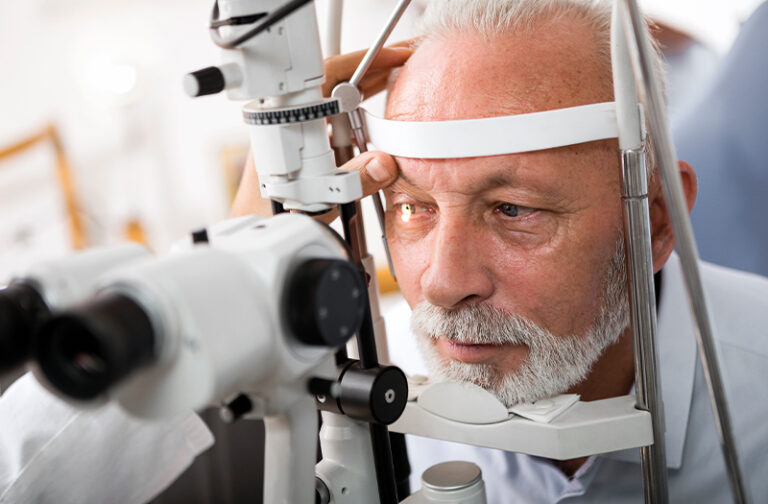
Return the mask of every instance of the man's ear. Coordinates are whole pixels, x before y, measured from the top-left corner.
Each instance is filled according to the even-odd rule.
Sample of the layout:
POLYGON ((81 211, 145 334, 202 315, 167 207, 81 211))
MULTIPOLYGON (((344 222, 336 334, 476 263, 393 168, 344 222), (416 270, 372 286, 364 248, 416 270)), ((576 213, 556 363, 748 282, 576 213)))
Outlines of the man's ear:
MULTIPOLYGON (((658 272, 667 261, 676 244, 665 199, 661 182, 661 175, 658 169, 649 182, 649 207, 652 243, 653 263, 654 272, 658 272)), ((696 175, 691 165, 684 161, 678 161, 678 167, 689 214, 696 200, 697 190, 697 180, 696 175)))

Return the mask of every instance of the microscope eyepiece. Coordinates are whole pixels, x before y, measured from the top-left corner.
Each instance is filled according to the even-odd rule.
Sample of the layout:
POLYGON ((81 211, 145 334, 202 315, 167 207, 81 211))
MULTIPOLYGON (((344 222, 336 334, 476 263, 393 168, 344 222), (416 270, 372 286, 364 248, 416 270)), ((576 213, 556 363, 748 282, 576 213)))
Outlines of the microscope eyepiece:
POLYGON ((155 360, 155 336, 151 321, 141 306, 129 297, 118 294, 106 294, 52 317, 40 330, 36 344, 36 356, 41 370, 51 385, 65 395, 76 399, 85 400, 93 399, 107 391, 110 387, 129 375, 135 370, 155 360))
POLYGON ((42 297, 36 289, 24 283, 13 283, 0 291, 0 376, 16 368, 22 364, 30 357, 34 333, 39 326, 49 315, 48 307, 42 297))

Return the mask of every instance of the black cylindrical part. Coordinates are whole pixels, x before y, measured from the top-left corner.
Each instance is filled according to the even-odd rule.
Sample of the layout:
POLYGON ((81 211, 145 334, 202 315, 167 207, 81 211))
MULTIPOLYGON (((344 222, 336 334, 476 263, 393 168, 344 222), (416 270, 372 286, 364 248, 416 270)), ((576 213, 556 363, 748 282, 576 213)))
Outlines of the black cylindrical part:
POLYGON ((311 345, 327 346, 336 348, 343 345, 358 331, 363 320, 366 307, 365 285, 361 273, 349 262, 337 259, 310 259, 299 265, 291 276, 286 289, 285 310, 288 325, 297 339, 311 345))
POLYGON ((398 501, 402 501, 410 495, 410 483, 409 479, 411 474, 411 469, 408 457, 406 444, 404 434, 389 431, 389 436, 393 460, 395 476, 397 484, 397 491, 398 501))
POLYGON ((129 297, 111 292, 52 317, 40 330, 35 346, 35 356, 43 373, 52 386, 65 395, 80 400, 94 399, 137 369, 156 360, 156 336, 149 317, 138 303, 129 297))
POLYGON ((189 95, 195 97, 219 93, 224 90, 226 86, 225 77, 221 70, 217 67, 212 66, 193 72, 187 76, 190 79, 188 85, 185 81, 185 87, 189 95))
POLYGON ((48 318, 50 314, 49 310, 43 298, 36 289, 24 283, 13 283, 0 291, 0 376, 21 366, 31 356, 34 333, 42 322, 48 318))
POLYGON ((351 418, 387 425, 398 419, 404 410, 407 400, 408 391, 407 380, 403 372, 395 366, 380 367, 368 369, 361 369, 359 363, 355 363, 346 370, 341 378, 341 395, 339 403, 343 412, 351 418))
POLYGON ((271 200, 271 206, 273 215, 278 215, 282 213, 285 213, 286 211, 282 203, 279 202, 274 200, 271 200))
POLYGON ((250 397, 245 394, 239 394, 238 396, 224 406, 220 411, 220 416, 223 421, 227 423, 231 423, 241 418, 246 414, 253 410, 253 404, 250 397))

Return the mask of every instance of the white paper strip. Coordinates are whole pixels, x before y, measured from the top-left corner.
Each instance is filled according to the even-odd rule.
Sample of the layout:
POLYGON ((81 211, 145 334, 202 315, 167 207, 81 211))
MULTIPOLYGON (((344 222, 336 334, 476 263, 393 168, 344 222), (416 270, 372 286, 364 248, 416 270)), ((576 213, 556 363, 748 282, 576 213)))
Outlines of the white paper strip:
POLYGON ((552 398, 539 400, 534 403, 519 404, 509 408, 510 412, 537 422, 548 423, 570 407, 580 399, 580 395, 576 394, 563 394, 552 398))
POLYGON ((540 112, 478 119, 422 122, 385 120, 365 111, 365 119, 369 142, 378 150, 397 156, 416 158, 458 158, 517 153, 559 147, 610 138, 618 137, 615 101, 540 112))

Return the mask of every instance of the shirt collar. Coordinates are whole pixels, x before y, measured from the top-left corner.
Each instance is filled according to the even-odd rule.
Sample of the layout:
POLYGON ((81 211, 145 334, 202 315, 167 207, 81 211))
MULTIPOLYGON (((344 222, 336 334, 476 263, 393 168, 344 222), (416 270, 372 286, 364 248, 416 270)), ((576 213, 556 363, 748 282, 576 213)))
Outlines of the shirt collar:
MULTIPOLYGON (((664 406, 666 454, 668 468, 678 469, 681 465, 693 391, 696 361, 696 348, 695 331, 679 258, 677 254, 673 252, 663 269, 663 277, 658 314, 657 335, 661 387, 664 406)), ((604 454, 606 458, 623 461, 640 462, 639 448, 604 454)))

